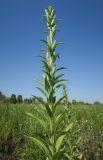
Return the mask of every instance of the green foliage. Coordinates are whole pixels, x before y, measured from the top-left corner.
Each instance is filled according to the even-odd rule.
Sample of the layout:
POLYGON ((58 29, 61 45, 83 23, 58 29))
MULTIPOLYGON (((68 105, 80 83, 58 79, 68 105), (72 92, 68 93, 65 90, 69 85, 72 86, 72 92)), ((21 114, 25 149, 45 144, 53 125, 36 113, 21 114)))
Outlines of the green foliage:
MULTIPOLYGON (((94 105, 83 105, 83 101, 78 103, 74 100, 71 106, 68 102, 68 96, 66 86, 64 83, 65 79, 63 78, 64 74, 58 74, 58 72, 65 68, 56 66, 56 61, 59 57, 56 51, 56 47, 62 43, 55 40, 55 36, 57 31, 56 24, 57 20, 55 15, 55 11, 53 7, 49 6, 45 11, 45 17, 47 24, 47 33, 48 35, 46 40, 42 40, 46 45, 46 57, 41 56, 42 61, 44 65, 43 74, 44 72, 44 78, 42 81, 38 79, 38 83, 43 87, 36 87, 42 94, 44 98, 34 96, 33 99, 28 99, 24 101, 31 104, 30 105, 24 104, 15 104, 17 102, 16 95, 12 94, 10 100, 0 92, 0 155, 2 155, 2 159, 19 159, 26 160, 30 159, 41 160, 75 160, 84 159, 86 160, 91 159, 102 160, 103 154, 103 106, 96 102, 94 105), (63 90, 63 96, 57 99, 56 93, 61 87, 63 90), (35 105, 31 102, 36 102, 35 105), (10 104, 9 102, 14 103, 14 104, 10 104), (3 103, 1 103, 3 99, 3 103)), ((20 103, 22 98, 19 96, 20 103)))
POLYGON ((16 104, 17 101, 16 96, 15 94, 12 94, 10 100, 11 103, 16 104))
POLYGON ((95 101, 94 103, 95 105, 99 105, 101 103, 99 101, 95 101))
POLYGON ((3 94, 2 93, 0 90, 0 103, 5 104, 6 104, 7 108, 9 106, 10 102, 10 98, 8 97, 3 94))
POLYGON ((74 105, 78 103, 77 102, 76 100, 72 100, 72 104, 74 105))
POLYGON ((35 96, 34 97, 37 101, 40 106, 43 113, 45 113, 43 119, 41 120, 40 114, 41 110, 39 113, 38 111, 38 116, 33 113, 34 114, 28 113, 27 113, 31 118, 36 120, 37 121, 44 132, 44 134, 44 136, 42 132, 42 136, 38 133, 38 137, 32 136, 34 137, 29 137, 39 148, 43 153, 46 160, 64 160, 66 155, 71 156, 69 150, 68 146, 66 145, 67 141, 69 143, 70 139, 68 139, 68 134, 72 128, 73 124, 67 116, 67 110, 70 108, 64 108, 68 105, 66 92, 64 95, 58 99, 57 98, 56 94, 58 90, 64 86, 64 81, 67 81, 63 78, 64 74, 58 74, 58 72, 66 68, 62 67, 57 67, 56 65, 56 61, 59 57, 59 55, 56 51, 56 47, 62 42, 58 42, 55 40, 55 36, 57 31, 56 23, 57 21, 54 8, 52 6, 48 6, 45 10, 45 18, 47 25, 47 37, 45 40, 41 40, 45 43, 46 47, 45 52, 46 50, 46 55, 44 56, 40 56, 43 64, 43 71, 44 75, 42 81, 37 81, 43 86, 41 87, 36 87, 45 98, 43 100, 41 97, 35 96), (63 108, 63 112, 60 112, 61 104, 66 99, 65 105, 61 108, 63 108))
POLYGON ((24 103, 29 104, 33 103, 32 102, 32 99, 30 98, 25 98, 24 101, 24 103))
POLYGON ((18 103, 22 103, 23 101, 22 95, 18 95, 17 100, 18 103))
MULTIPOLYGON (((10 159, 12 156, 12 159, 16 159, 29 160, 27 159, 43 160, 45 159, 44 152, 45 151, 38 149, 40 148, 36 145, 35 145, 34 141, 28 139, 28 141, 25 135, 29 135, 31 137, 36 137, 43 142, 46 146, 47 148, 47 144, 45 144, 46 140, 48 137, 46 130, 46 129, 49 124, 47 124, 44 117, 48 118, 46 112, 45 112, 40 108, 39 104, 32 105, 24 104, 9 104, 8 108, 6 104, 0 104, 0 153, 2 153, 3 157, 3 159, 10 159), (25 112, 31 113, 37 116, 32 118, 28 118, 28 115, 25 114, 25 112), (35 118, 39 115, 41 122, 46 122, 47 126, 40 124, 40 122, 35 118), (7 152, 10 151, 11 146, 11 152, 7 152)), ((70 141, 65 141, 65 147, 68 148, 68 152, 65 152, 65 159, 69 158, 73 156, 76 157, 76 156, 80 157, 82 155, 77 153, 82 153, 83 156, 85 160, 91 159, 102 160, 103 156, 103 117, 103 106, 102 104, 98 105, 82 105, 78 104, 76 105, 72 105, 71 108, 71 121, 73 121, 73 125, 72 127, 67 134, 66 137, 70 141)), ((66 112, 64 110, 61 103, 59 107, 59 111, 60 115, 59 114, 56 118, 56 125, 58 129, 58 132, 65 127, 65 121, 67 116, 61 114, 66 112)), ((73 160, 77 158, 72 158, 73 160)), ((59 153, 62 154, 62 151, 59 153)))
POLYGON ((2 101, 5 97, 0 90, 0 101, 2 101))

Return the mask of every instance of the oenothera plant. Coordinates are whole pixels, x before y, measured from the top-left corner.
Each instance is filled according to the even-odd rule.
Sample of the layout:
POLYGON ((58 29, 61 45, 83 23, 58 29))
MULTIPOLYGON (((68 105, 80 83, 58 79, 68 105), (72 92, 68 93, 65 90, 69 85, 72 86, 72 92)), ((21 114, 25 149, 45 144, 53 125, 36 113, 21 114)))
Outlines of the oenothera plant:
POLYGON ((64 95, 58 99, 56 95, 57 91, 61 88, 65 79, 63 78, 64 74, 58 74, 58 72, 66 68, 62 67, 57 67, 56 65, 56 61, 59 57, 58 53, 56 51, 56 47, 62 42, 58 42, 55 40, 55 36, 58 30, 56 26, 57 21, 54 8, 52 6, 48 6, 45 10, 45 18, 47 26, 47 31, 46 29, 47 37, 45 40, 41 40, 45 43, 46 47, 47 48, 43 50, 47 53, 46 54, 45 56, 40 56, 43 64, 43 74, 44 72, 43 80, 38 80, 38 83, 42 84, 41 85, 41 87, 37 87, 37 89, 46 97, 43 99, 39 98, 41 97, 34 96, 37 100, 38 102, 41 106, 41 110, 44 110, 45 114, 42 115, 42 117, 35 115, 37 114, 27 113, 27 114, 38 122, 40 128, 41 125, 42 131, 42 135, 36 133, 36 136, 32 137, 29 137, 40 149, 44 155, 45 158, 42 159, 51 160, 58 160, 69 159, 68 150, 69 148, 67 149, 65 144, 69 141, 67 138, 68 133, 72 127, 74 123, 71 123, 68 118, 67 121, 64 121, 65 115, 68 113, 64 111, 60 113, 61 102, 65 99, 65 95, 64 95))
POLYGON ((72 109, 71 105, 68 101, 68 95, 66 85, 67 84, 63 83, 62 93, 65 97, 63 101, 63 103, 65 111, 65 117, 66 117, 65 121, 71 121, 73 122, 73 126, 69 131, 67 134, 66 138, 69 140, 65 141, 65 148, 67 149, 65 153, 64 153, 67 158, 67 159, 72 160, 79 160, 83 158, 82 155, 78 149, 80 144, 81 138, 79 135, 80 131, 80 129, 75 120, 71 115, 72 115, 72 109))

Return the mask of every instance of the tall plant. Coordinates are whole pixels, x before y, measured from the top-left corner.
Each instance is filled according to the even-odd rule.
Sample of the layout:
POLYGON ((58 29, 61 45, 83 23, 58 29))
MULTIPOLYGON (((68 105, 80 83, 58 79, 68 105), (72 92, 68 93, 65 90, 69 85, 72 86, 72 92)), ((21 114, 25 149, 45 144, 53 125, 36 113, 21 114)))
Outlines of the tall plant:
MULTIPOLYGON (((36 87, 44 96, 46 98, 42 99, 40 97, 34 96, 37 100, 41 106, 41 110, 43 109, 45 114, 42 115, 42 119, 41 117, 36 115, 37 114, 27 113, 27 114, 36 120, 41 127, 42 129, 42 135, 39 134, 38 136, 30 137, 29 138, 33 140, 35 143, 43 152, 46 160, 59 160, 68 159, 68 150, 65 145, 68 140, 67 137, 68 132, 69 132, 73 125, 69 120, 65 121, 64 120, 66 114, 65 110, 66 109, 62 110, 61 104, 61 103, 65 97, 65 95, 64 95, 58 99, 56 95, 57 91, 61 88, 65 79, 63 78, 64 74, 58 74, 58 72, 66 68, 62 67, 57 67, 56 65, 56 61, 59 57, 58 53, 56 51, 56 47, 62 42, 58 42, 55 40, 55 36, 58 30, 56 25, 57 21, 55 13, 55 9, 51 6, 48 6, 45 10, 45 18, 47 26, 47 31, 46 29, 47 37, 45 40, 41 40, 46 44, 46 49, 43 51, 46 51, 46 55, 41 57, 43 65, 43 71, 44 75, 43 80, 38 80, 38 82, 43 86, 39 87, 36 87), (59 111, 61 110, 63 111, 61 112, 59 111)), ((41 112, 40 110, 39 113, 41 112)))

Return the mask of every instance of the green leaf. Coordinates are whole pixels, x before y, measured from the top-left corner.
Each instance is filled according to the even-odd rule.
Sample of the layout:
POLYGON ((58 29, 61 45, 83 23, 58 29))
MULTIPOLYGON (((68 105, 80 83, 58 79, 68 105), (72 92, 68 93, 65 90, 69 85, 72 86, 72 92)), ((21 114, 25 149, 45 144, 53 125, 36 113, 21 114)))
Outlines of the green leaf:
POLYGON ((51 12, 51 17, 54 17, 55 13, 55 12, 54 8, 51 12))
POLYGON ((75 160, 73 158, 66 153, 64 153, 65 157, 69 159, 67 160, 75 160))
POLYGON ((77 146, 80 142, 81 140, 81 137, 78 137, 77 141, 75 142, 77 146))
POLYGON ((47 40, 43 40, 43 38, 41 41, 47 44, 47 40))
POLYGON ((32 137, 27 137, 30 139, 43 151, 46 155, 48 157, 49 157, 50 160, 52 160, 50 151, 49 150, 44 143, 40 140, 36 138, 32 137))
POLYGON ((57 121, 61 118, 62 114, 59 114, 56 118, 55 122, 59 122, 57 121))
POLYGON ((48 51, 46 50, 48 49, 42 49, 39 51, 44 52, 48 51))
POLYGON ((69 123, 63 130, 63 132, 67 132, 72 128, 73 124, 74 123, 69 123))
POLYGON ((57 45, 64 44, 64 42, 58 42, 57 45))
POLYGON ((59 150, 61 151, 56 152, 53 157, 54 160, 56 159, 57 160, 61 160, 63 156, 64 150, 59 150))
POLYGON ((45 11, 46 16, 48 16, 48 10, 46 8, 45 11))
POLYGON ((48 102, 51 103, 53 103, 54 104, 56 100, 56 97, 54 95, 54 90, 52 90, 49 94, 48 98, 48 102))
POLYGON ((52 112, 48 104, 45 105, 48 115, 51 117, 53 116, 52 112))
POLYGON ((63 140, 65 136, 65 134, 64 134, 60 136, 59 136, 57 140, 55 145, 56 149, 56 152, 58 152, 63 142, 63 140))
POLYGON ((43 119, 41 119, 34 114, 27 112, 26 113, 27 115, 39 122, 40 125, 44 128, 46 128, 46 124, 44 120, 43 122, 43 119))
POLYGON ((52 45, 53 50, 55 48, 57 43, 56 44, 56 40, 55 39, 52 45))
POLYGON ((38 87, 35 87, 44 95, 45 95, 46 98, 47 96, 46 92, 42 89, 38 87))
POLYGON ((45 78, 45 88, 47 92, 49 91, 50 87, 49 83, 46 76, 45 78))
POLYGON ((37 99, 37 102, 38 100, 43 107, 45 106, 45 101, 44 101, 39 97, 33 95, 34 98, 37 99))
POLYGON ((55 79, 56 81, 63 76, 65 75, 63 74, 61 74, 55 77, 55 79))
POLYGON ((66 96, 64 96, 60 98, 55 104, 53 108, 55 109, 65 97, 66 96))
POLYGON ((66 69, 68 69, 64 67, 60 67, 56 69, 55 72, 55 73, 61 70, 66 69))
POLYGON ((45 60, 47 59, 43 56, 37 56, 39 57, 45 60))
POLYGON ((56 146, 54 147, 56 147, 56 151, 59 151, 60 148, 63 143, 63 141, 65 137, 67 132, 72 128, 73 124, 74 123, 71 123, 67 125, 63 130, 63 131, 62 135, 59 136, 56 142, 56 146))
POLYGON ((60 125, 62 120, 63 120, 64 116, 64 114, 60 114, 56 117, 55 124, 55 129, 57 129, 59 125, 60 125))
POLYGON ((78 155, 78 159, 80 159, 80 160, 84 157, 83 156, 81 153, 78 155))
POLYGON ((58 84, 60 85, 55 86, 54 91, 55 94, 60 88, 61 86, 62 88, 62 84, 58 84))
POLYGON ((42 70, 49 78, 51 81, 51 77, 50 73, 44 70, 42 70))
POLYGON ((43 59, 42 61, 44 64, 44 65, 48 72, 49 71, 50 71, 49 65, 47 63, 47 61, 46 63, 43 59))
POLYGON ((59 79, 61 80, 57 80, 56 79, 55 84, 60 82, 64 82, 68 80, 65 79, 59 79))
POLYGON ((55 123, 56 121, 56 123, 57 128, 59 124, 60 124, 64 117, 63 114, 59 114, 56 118, 55 123))
POLYGON ((40 84, 44 87, 44 82, 41 80, 34 79, 35 81, 36 82, 40 84))

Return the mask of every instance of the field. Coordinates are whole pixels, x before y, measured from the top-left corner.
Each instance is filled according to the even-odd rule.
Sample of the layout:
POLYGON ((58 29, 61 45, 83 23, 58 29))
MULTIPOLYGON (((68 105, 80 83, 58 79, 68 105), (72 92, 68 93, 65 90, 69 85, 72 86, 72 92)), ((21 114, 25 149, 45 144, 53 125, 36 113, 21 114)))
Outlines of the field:
MULTIPOLYGON (((39 108, 38 104, 9 104, 0 104, 0 156, 3 157, 3 160, 26 160, 43 159, 41 150, 38 152, 39 148, 31 141, 29 140, 27 136, 32 136, 36 134, 37 132, 42 133, 42 129, 36 121, 28 117, 29 116, 25 113, 28 112, 35 112, 40 109, 39 108)), ((74 104, 76 105, 71 105, 71 118, 76 124, 76 128, 77 126, 80 130, 79 129, 78 134, 81 138, 81 141, 78 149, 79 149, 83 156, 83 159, 88 160, 102 160, 103 158, 103 106, 102 104, 94 105, 88 105, 74 104)), ((62 105, 61 108, 60 112, 62 112, 62 105)), ((41 113, 41 119, 42 117, 42 113, 41 113)))

